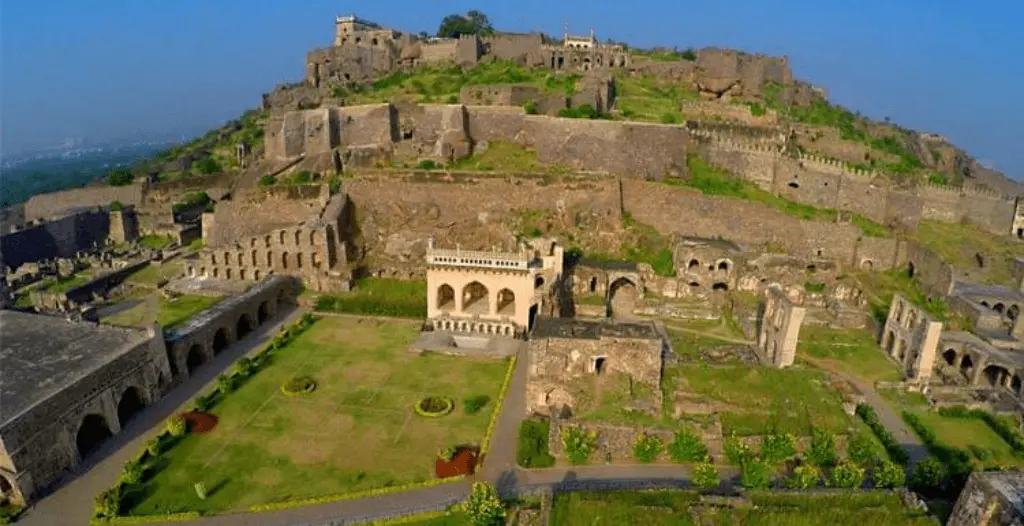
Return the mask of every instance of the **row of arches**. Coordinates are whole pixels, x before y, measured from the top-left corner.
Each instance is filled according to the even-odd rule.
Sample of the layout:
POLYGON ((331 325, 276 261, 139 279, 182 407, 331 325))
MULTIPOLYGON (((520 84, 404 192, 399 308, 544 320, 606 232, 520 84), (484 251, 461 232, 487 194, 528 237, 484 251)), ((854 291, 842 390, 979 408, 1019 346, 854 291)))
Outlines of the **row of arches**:
POLYGON ((514 326, 510 324, 501 324, 482 322, 473 322, 461 320, 442 319, 433 321, 434 330, 441 330, 453 332, 457 331, 462 332, 476 333, 484 335, 495 335, 512 336, 516 333, 514 326))
MULTIPOLYGON (((258 305, 255 325, 248 313, 241 313, 234 324, 234 339, 232 340, 230 331, 228 327, 221 327, 216 330, 209 346, 212 351, 212 356, 215 357, 225 350, 232 342, 242 339, 257 327, 262 325, 268 321, 272 314, 270 300, 265 300, 258 305)), ((185 367, 190 378, 198 368, 206 363, 209 355, 205 351, 203 344, 195 341, 189 348, 185 358, 185 367)), ((168 356, 172 369, 172 373, 177 374, 174 356, 168 356)))
POLYGON ((223 252, 223 259, 219 260, 216 253, 210 252, 210 265, 218 265, 218 261, 223 264, 230 265, 234 262, 238 267, 266 265, 266 267, 288 269, 291 265, 295 268, 302 269, 308 260, 313 267, 319 267, 321 263, 320 253, 316 251, 308 253, 308 259, 306 254, 302 252, 296 252, 282 251, 277 258, 273 250, 268 250, 261 254, 255 248, 249 252, 248 257, 242 252, 238 252, 233 259, 230 252, 223 252))
POLYGON ((959 352, 955 349, 949 349, 943 350, 941 357, 944 363, 960 372, 971 384, 979 384, 993 388, 1007 388, 1019 396, 1022 395, 1022 387, 1024 383, 1020 374, 998 364, 987 364, 981 371, 979 376, 975 378, 977 368, 982 360, 976 358, 969 352, 959 352))
MULTIPOLYGON (((437 290, 436 308, 443 312, 459 312, 470 314, 486 315, 491 313, 490 292, 488 288, 479 281, 473 281, 462 287, 459 298, 456 298, 456 292, 453 286, 446 283, 439 286, 437 290)), ((507 288, 502 288, 497 293, 495 314, 507 316, 514 316, 516 312, 516 297, 514 292, 507 288)))
MULTIPOLYGON (((112 429, 103 413, 88 413, 83 418, 77 429, 75 440, 76 446, 80 459, 84 459, 113 435, 112 429)), ((146 407, 146 401, 138 387, 129 386, 119 396, 117 404, 117 417, 118 429, 124 429, 128 424, 140 411, 146 407)))
MULTIPOLYGON (((732 267, 732 262, 727 259, 720 259, 713 263, 708 264, 707 271, 715 271, 728 272, 732 267)), ((698 258, 691 258, 687 264, 687 272, 694 273, 701 272, 702 268, 701 263, 698 258)))
POLYGON ((988 301, 982 300, 979 304, 1005 317, 1011 321, 1015 321, 1018 317, 1020 313, 1020 305, 1013 303, 1008 305, 1002 302, 995 302, 990 305, 988 301))

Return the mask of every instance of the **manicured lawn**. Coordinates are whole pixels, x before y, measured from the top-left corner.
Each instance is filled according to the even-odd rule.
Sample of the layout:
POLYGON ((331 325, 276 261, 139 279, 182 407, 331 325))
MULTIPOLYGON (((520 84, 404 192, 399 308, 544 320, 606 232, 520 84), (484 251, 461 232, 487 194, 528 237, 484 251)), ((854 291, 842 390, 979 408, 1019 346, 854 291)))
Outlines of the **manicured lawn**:
POLYGON ((316 309, 322 311, 384 316, 416 318, 426 318, 426 301, 427 293, 425 280, 404 280, 389 278, 363 278, 358 281, 352 291, 333 295, 321 295, 316 304, 316 309))
POLYGON ((413 322, 324 317, 275 356, 272 363, 219 403, 214 410, 221 423, 209 434, 189 435, 166 455, 166 467, 145 484, 144 496, 129 509, 135 515, 186 511, 221 512, 246 509, 253 505, 359 491, 432 479, 436 453, 447 446, 481 443, 507 369, 508 362, 408 352, 408 345, 416 336, 420 325, 413 322), (457 405, 453 413, 436 419, 415 415, 413 405, 426 394, 451 397, 457 405), (298 375, 312 376, 317 389, 307 396, 283 396, 279 386, 298 375), (462 399, 474 395, 488 395, 492 401, 474 415, 464 413, 462 399), (192 485, 201 480, 210 489, 207 500, 198 501, 192 485))
POLYGON ((892 407, 898 413, 903 409, 924 409, 930 406, 925 396, 920 393, 912 392, 907 392, 901 389, 881 389, 877 391, 892 407))
POLYGON ((696 494, 689 492, 654 491, 649 492, 571 493, 555 497, 551 518, 551 526, 587 526, 637 524, 648 526, 687 526, 692 525, 711 526, 743 524, 753 524, 769 526, 858 526, 869 525, 912 526, 939 525, 937 520, 921 513, 904 508, 898 495, 879 492, 851 493, 823 496, 792 495, 763 493, 751 493, 750 498, 754 506, 749 508, 736 508, 703 506, 698 503, 696 494))
POLYGON ((178 276, 182 273, 183 265, 181 262, 172 262, 159 265, 152 263, 139 271, 134 273, 126 279, 126 281, 142 285, 148 285, 154 287, 161 281, 170 279, 178 276))
POLYGON ((878 381, 900 381, 902 377, 896 365, 888 360, 869 332, 862 330, 839 330, 816 326, 804 326, 801 331, 797 352, 797 356, 807 356, 830 361, 838 368, 872 384, 878 381))
POLYGON ((448 514, 440 517, 429 518, 421 520, 415 520, 411 522, 403 522, 402 524, 406 526, 465 526, 470 524, 468 516, 462 512, 449 512, 448 514))
POLYGON ((759 435, 772 429, 801 436, 810 435, 811 425, 840 432, 849 427, 850 419, 842 410, 842 396, 829 384, 827 376, 817 371, 796 368, 776 369, 761 367, 711 367, 704 365, 682 365, 674 367, 666 367, 664 384, 689 395, 694 400, 721 404, 722 408, 720 412, 724 434, 759 435))
POLYGON ((119 313, 103 318, 103 322, 116 325, 131 326, 144 326, 152 321, 151 303, 155 302, 157 307, 156 320, 165 330, 185 322, 195 315, 211 307, 221 300, 219 296, 182 295, 169 299, 160 296, 152 296, 141 297, 141 303, 119 313))
POLYGON ((982 420, 974 418, 959 418, 947 417, 931 411, 914 411, 924 424, 935 432, 940 441, 950 446, 966 449, 973 445, 978 448, 982 448, 992 453, 992 457, 978 463, 986 467, 993 467, 1003 465, 1010 465, 1019 466, 1024 465, 1024 460, 1013 455, 1011 447, 982 420))
POLYGON ((575 401, 574 416, 577 420, 603 422, 627 425, 654 425, 661 422, 661 418, 642 411, 631 411, 626 408, 633 406, 647 406, 655 408, 660 414, 661 408, 655 404, 655 392, 653 387, 637 382, 631 383, 627 375, 616 373, 610 373, 600 376, 587 376, 573 381, 568 387, 575 401))

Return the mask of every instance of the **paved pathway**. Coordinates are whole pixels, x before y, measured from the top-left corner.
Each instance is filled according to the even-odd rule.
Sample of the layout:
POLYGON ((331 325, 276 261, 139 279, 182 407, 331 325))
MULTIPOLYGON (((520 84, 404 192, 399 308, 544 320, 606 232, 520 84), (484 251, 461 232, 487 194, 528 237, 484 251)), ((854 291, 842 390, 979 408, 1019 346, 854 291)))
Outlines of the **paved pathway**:
POLYGON ((233 345, 198 370, 194 376, 136 415, 119 434, 105 443, 79 466, 64 477, 59 488, 33 505, 17 524, 27 526, 86 525, 92 514, 95 496, 115 483, 121 473, 124 462, 133 458, 143 448, 145 443, 161 431, 167 419, 178 410, 180 406, 215 383, 218 375, 229 367, 240 357, 262 347, 285 324, 296 320, 302 312, 294 310, 247 335, 237 344, 233 345))

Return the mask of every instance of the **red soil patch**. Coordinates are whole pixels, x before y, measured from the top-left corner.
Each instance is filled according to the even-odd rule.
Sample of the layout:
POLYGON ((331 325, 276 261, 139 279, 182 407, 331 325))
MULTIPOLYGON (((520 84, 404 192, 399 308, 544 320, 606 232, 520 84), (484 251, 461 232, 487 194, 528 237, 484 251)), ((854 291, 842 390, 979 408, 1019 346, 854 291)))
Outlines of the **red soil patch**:
POLYGON ((458 448, 456 453, 452 460, 448 462, 441 459, 436 459, 435 464, 435 473, 438 478, 445 478, 463 475, 471 475, 474 471, 477 461, 477 452, 470 448, 458 448))
POLYGON ((201 434, 208 432, 215 428, 218 422, 217 417, 211 414, 195 411, 190 411, 181 414, 181 416, 186 421, 188 432, 201 434))

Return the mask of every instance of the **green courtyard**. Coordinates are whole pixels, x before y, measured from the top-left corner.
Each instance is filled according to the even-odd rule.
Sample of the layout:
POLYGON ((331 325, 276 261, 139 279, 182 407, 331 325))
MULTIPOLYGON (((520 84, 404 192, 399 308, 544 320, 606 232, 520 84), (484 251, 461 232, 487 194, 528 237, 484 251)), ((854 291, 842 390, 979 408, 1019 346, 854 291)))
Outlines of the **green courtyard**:
POLYGON ((877 381, 897 382, 901 380, 902 376, 897 366, 887 358, 870 333, 865 330, 839 330, 821 326, 805 325, 801 329, 797 352, 797 361, 809 361, 837 371, 847 373, 870 385, 877 381))
POLYGON ((155 309, 155 319, 165 330, 185 322, 200 312, 210 308, 222 299, 220 296, 182 295, 171 298, 166 298, 158 293, 154 292, 148 294, 136 295, 122 301, 134 301, 138 303, 124 310, 112 315, 103 317, 102 321, 109 324, 124 326, 144 326, 153 321, 155 309))
POLYGON ((197 511, 204 513, 242 511, 256 505, 320 497, 432 480, 437 452, 453 445, 481 445, 509 365, 502 361, 409 352, 408 347, 418 334, 418 323, 326 316, 274 355, 271 363, 219 402, 213 411, 220 423, 208 434, 191 434, 161 457, 162 465, 129 504, 128 513, 134 515, 197 511), (428 418, 414 413, 413 405, 426 395, 446 397, 456 402, 454 411, 442 417, 428 418), (280 386, 298 376, 312 377, 316 389, 304 396, 284 396, 280 386), (463 401, 474 396, 488 396, 488 403, 474 413, 467 413, 463 401), (201 481, 209 490, 206 500, 199 500, 192 486, 201 481))
POLYGON ((971 451, 972 462, 980 468, 995 468, 1003 466, 1012 466, 1018 469, 1024 465, 1024 459, 1015 455, 1011 446, 1002 438, 983 420, 976 418, 959 418, 941 415, 935 411, 912 411, 923 423, 935 433, 939 440, 946 445, 971 451))

